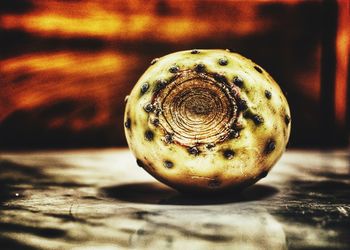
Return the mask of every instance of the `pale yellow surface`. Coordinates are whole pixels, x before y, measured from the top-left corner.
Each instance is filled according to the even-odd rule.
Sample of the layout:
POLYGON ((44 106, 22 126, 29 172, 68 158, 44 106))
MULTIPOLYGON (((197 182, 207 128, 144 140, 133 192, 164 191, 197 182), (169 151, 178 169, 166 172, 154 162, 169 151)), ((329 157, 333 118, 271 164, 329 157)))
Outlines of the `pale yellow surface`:
POLYGON ((284 120, 286 115, 291 116, 287 101, 278 85, 266 71, 260 73, 253 68, 256 64, 238 54, 223 50, 199 50, 200 54, 192 54, 188 51, 178 52, 162 57, 143 74, 131 92, 126 106, 125 121, 128 116, 131 120, 132 126, 131 130, 125 129, 126 137, 130 148, 136 157, 144 162, 151 162, 152 166, 145 169, 158 179, 162 180, 175 187, 193 187, 205 189, 210 189, 208 182, 217 178, 221 183, 219 189, 239 184, 248 181, 257 182, 259 174, 270 169, 280 157, 284 151, 289 138, 291 124, 287 125, 284 120), (264 123, 258 126, 250 119, 245 119, 241 112, 237 120, 245 126, 240 134, 239 138, 226 141, 209 150, 204 151, 197 156, 189 154, 187 148, 174 144, 167 144, 163 141, 164 131, 158 127, 151 124, 148 118, 148 113, 142 108, 151 101, 156 81, 162 79, 168 80, 174 75, 167 70, 176 63, 182 70, 192 69, 199 63, 205 64, 207 72, 223 74, 231 83, 234 76, 238 76, 244 80, 244 86, 241 90, 241 98, 246 99, 249 109, 263 117, 264 123), (264 148, 270 137, 276 141, 276 149, 269 154, 264 154, 264 148), (223 158, 223 149, 231 149, 236 153, 232 159, 223 158), (144 139, 144 134, 147 129, 154 131, 154 138, 151 142, 144 139), (150 83, 150 88, 144 95, 140 95, 141 86, 146 82, 150 83), (175 165, 171 169, 164 167, 164 160, 171 160, 175 165), (218 64, 219 58, 227 58, 229 63, 225 67, 218 64), (265 90, 270 91, 272 95, 271 99, 265 98, 265 90))

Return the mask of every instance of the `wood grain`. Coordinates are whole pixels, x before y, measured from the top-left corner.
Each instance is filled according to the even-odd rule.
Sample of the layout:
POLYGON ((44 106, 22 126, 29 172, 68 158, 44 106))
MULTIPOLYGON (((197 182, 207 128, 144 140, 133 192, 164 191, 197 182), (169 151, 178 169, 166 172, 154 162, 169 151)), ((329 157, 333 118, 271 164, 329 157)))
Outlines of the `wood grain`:
POLYGON ((137 166, 134 158, 127 149, 107 149, 102 150, 50 151, 22 152, 13 153, 9 152, 0 154, 0 245, 6 249, 200 249, 349 249, 350 207, 349 153, 345 151, 301 151, 291 150, 286 153, 267 177, 241 194, 233 193, 212 197, 207 196, 199 197, 183 195, 159 183, 137 166))

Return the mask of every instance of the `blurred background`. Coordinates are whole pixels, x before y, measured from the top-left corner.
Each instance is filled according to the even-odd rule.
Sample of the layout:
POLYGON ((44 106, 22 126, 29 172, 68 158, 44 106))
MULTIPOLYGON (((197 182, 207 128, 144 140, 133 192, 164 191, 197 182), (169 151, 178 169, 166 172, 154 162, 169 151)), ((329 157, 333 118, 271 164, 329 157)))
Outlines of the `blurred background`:
POLYGON ((65 1, 0 0, 0 150, 7 150, 126 146, 123 129, 124 99, 152 59, 172 52, 196 48, 216 48, 229 49, 248 57, 267 70, 281 86, 288 99, 292 114, 292 133, 289 147, 345 147, 349 141, 349 0, 311 1, 292 0, 236 1, 192 0, 147 1, 137 0, 128 1, 84 0, 65 1))

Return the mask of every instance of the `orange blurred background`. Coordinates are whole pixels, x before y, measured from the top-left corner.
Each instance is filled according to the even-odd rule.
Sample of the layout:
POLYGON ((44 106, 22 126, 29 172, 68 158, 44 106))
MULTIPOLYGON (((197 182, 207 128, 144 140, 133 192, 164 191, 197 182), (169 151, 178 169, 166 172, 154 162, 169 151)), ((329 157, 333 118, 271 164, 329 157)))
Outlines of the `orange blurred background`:
POLYGON ((297 0, 275 1, 234 1, 194 0, 144 1, 140 0, 124 1, 59 1, 1 0, 0 8, 0 149, 25 149, 126 146, 123 128, 124 99, 152 59, 175 51, 196 48, 216 48, 229 49, 250 58, 268 71, 282 87, 290 103, 293 122, 290 146, 297 147, 344 146, 348 143, 349 119, 349 1, 305 1, 297 0))

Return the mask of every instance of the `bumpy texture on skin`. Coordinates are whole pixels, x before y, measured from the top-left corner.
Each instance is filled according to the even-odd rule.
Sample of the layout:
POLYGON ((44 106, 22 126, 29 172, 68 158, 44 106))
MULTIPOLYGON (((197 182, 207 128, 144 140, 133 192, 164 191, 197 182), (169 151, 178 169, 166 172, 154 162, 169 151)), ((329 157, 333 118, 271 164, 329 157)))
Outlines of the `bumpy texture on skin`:
POLYGON ((225 50, 193 50, 174 53, 152 61, 151 65, 135 85, 127 100, 125 115, 125 134, 130 148, 136 157, 138 165, 162 182, 181 191, 219 191, 229 189, 240 189, 252 184, 264 177, 281 156, 284 151, 290 135, 291 121, 290 111, 287 101, 278 85, 267 72, 250 60, 238 54, 225 50))

